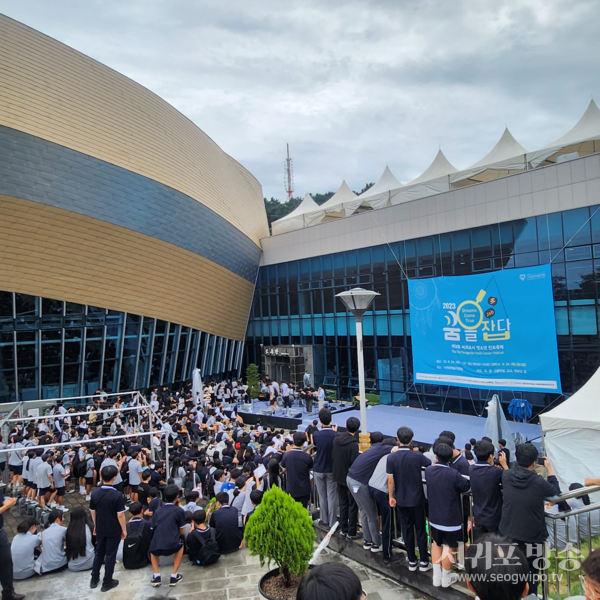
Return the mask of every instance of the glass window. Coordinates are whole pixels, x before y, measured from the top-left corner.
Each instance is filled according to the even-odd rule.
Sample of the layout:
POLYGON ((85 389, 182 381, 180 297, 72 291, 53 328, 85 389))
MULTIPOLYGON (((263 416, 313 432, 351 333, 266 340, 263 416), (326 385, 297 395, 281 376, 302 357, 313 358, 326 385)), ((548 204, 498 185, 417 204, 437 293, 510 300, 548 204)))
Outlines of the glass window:
POLYGON ((590 215, 588 207, 562 212, 565 242, 568 246, 577 246, 591 243, 591 231, 589 219, 590 215))
POLYGON ((552 263, 552 273, 553 295, 555 301, 567 301, 567 293, 566 278, 565 265, 560 263, 552 263))
POLYGON ((530 218, 528 219, 523 219, 515 222, 514 225, 516 242, 514 251, 518 253, 530 252, 536 250, 537 250, 537 244, 536 218, 530 218))
POLYGON ((567 286, 570 299, 579 299, 586 298, 593 299, 596 297, 595 284, 595 275, 591 260, 575 262, 566 264, 566 272, 567 286))
POLYGON ((321 280, 321 257, 314 257, 310 259, 311 277, 312 280, 321 280))
POLYGON ((298 281, 298 265, 297 261, 292 262, 288 263, 288 279, 289 283, 297 283, 298 281))
POLYGON ((357 255, 356 251, 346 251, 344 255, 346 266, 346 275, 350 276, 354 276, 358 274, 357 267, 357 255))
POLYGON ((418 263, 420 266, 431 265, 434 263, 434 258, 433 241, 431 237, 426 237, 417 240, 416 248, 418 260, 418 263))
POLYGON ((12 319, 13 315, 13 294, 10 292, 6 292, 0 291, 0 318, 7 317, 12 319))
POLYGON ((38 297, 22 294, 16 293, 15 296, 15 302, 16 314, 17 318, 21 317, 34 316, 38 316, 38 297))
POLYGON ((367 248, 358 250, 358 255, 359 273, 366 274, 371 274, 371 251, 367 248))
POLYGON ((491 232, 489 227, 479 227, 471 231, 471 237, 473 252, 473 259, 485 258, 491 256, 492 249, 491 242, 491 232))
POLYGON ((64 303, 63 301, 45 298, 42 298, 42 316, 50 315, 54 316, 58 315, 62 316, 64 308, 64 303))
POLYGON ((333 276, 332 263, 332 259, 331 255, 327 255, 322 257, 322 274, 323 278, 330 278, 333 276))
POLYGON ((299 261, 298 260, 299 268, 299 281, 308 281, 310 277, 310 263, 309 259, 304 259, 299 261))

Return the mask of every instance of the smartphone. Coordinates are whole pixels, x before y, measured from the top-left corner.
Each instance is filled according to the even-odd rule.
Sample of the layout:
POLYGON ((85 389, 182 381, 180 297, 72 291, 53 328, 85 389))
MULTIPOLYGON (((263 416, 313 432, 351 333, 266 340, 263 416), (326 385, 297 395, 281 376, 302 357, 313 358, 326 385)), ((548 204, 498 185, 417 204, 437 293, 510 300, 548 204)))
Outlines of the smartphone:
POLYGON ((544 466, 545 466, 545 457, 541 457, 537 459, 537 465, 544 466))

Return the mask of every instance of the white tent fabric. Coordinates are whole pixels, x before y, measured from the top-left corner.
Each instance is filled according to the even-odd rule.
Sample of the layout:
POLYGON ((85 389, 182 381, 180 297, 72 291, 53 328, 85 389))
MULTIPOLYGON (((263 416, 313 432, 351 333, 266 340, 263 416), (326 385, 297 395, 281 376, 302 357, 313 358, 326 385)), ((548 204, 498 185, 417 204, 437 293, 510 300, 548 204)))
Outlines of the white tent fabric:
POLYGON ((494 394, 491 401, 486 406, 488 414, 484 428, 484 435, 490 438, 496 449, 498 449, 498 439, 505 439, 506 443, 506 447, 510 453, 511 460, 514 460, 515 454, 515 446, 512 434, 509 427, 507 419, 506 419, 499 400, 498 395, 494 394))
POLYGON ((192 376, 192 399, 196 399, 198 392, 202 393, 202 382, 200 369, 194 368, 192 376))
POLYGON ((551 162, 556 162, 556 158, 563 154, 568 154, 572 152, 578 152, 579 156, 600 151, 600 110, 592 98, 586 110, 576 125, 563 136, 539 150, 527 154, 527 160, 533 168, 537 167, 552 157, 551 162))
POLYGON ((513 137, 508 128, 505 129, 500 139, 491 151, 470 167, 451 176, 449 180, 453 183, 463 181, 470 179, 476 181, 489 181, 516 171, 523 171, 526 167, 526 155, 528 151, 513 137))
POLYGON ((586 458, 595 456, 600 445, 600 368, 581 389, 554 409, 540 415, 541 427, 545 434, 544 442, 547 455, 561 484, 562 491, 566 491, 570 483, 584 483, 585 477, 598 477, 598 468, 594 461, 586 458))
POLYGON ((357 199, 357 195, 352 191, 344 180, 336 193, 316 211, 306 215, 306 226, 310 226, 318 224, 324 221, 339 218, 353 214, 363 201, 357 199))
POLYGON ((307 226, 305 220, 306 215, 319 209, 319 205, 314 201, 310 194, 307 193, 300 205, 289 214, 272 223, 272 231, 273 235, 279 234, 303 228, 307 226))
POLYGON ((429 196, 450 190, 449 176, 458 171, 448 160, 440 148, 433 161, 425 171, 419 176, 404 186, 390 192, 390 204, 394 205, 413 200, 429 196))
POLYGON ((386 167, 376 184, 358 196, 362 203, 367 205, 374 209, 382 208, 389 205, 390 191, 402 187, 402 185, 392 173, 388 166, 386 167))

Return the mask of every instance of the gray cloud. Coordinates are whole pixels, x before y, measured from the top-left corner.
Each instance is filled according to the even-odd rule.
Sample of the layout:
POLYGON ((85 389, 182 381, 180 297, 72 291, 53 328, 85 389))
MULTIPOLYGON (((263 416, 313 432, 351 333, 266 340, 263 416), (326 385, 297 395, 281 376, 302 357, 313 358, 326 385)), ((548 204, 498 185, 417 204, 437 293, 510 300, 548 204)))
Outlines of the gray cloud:
POLYGON ((174 105, 214 139, 225 150, 251 170, 263 184, 265 195, 283 198, 283 158, 287 141, 295 160, 296 194, 337 189, 344 176, 353 189, 360 189, 366 181, 376 181, 387 163, 400 181, 408 181, 425 170, 440 145, 456 167, 466 167, 487 153, 502 133, 505 122, 522 145, 533 150, 564 134, 584 112, 592 92, 599 98, 600 44, 597 28, 600 6, 595 0, 579 0, 569 3, 559 0, 456 0, 452 2, 428 0, 351 2, 314 0, 293 4, 275 0, 222 2, 171 0, 85 1, 3 0, 2 12, 70 45, 138 81, 174 105))

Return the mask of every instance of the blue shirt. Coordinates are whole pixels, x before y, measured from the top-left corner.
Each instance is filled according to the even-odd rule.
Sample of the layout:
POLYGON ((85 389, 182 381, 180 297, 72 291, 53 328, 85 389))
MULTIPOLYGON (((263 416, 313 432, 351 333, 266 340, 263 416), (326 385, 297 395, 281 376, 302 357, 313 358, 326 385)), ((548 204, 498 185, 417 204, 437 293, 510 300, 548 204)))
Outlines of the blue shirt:
POLYGON ((333 441, 337 433, 332 429, 328 427, 319 431, 315 431, 313 435, 313 441, 316 448, 316 454, 314 458, 314 465, 313 469, 315 473, 332 473, 333 469, 333 441))
POLYGON ((389 445, 385 445, 381 443, 376 443, 367 450, 358 456, 348 471, 348 477, 349 477, 367 486, 371 477, 381 458, 386 455, 391 453, 393 447, 389 445))

